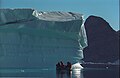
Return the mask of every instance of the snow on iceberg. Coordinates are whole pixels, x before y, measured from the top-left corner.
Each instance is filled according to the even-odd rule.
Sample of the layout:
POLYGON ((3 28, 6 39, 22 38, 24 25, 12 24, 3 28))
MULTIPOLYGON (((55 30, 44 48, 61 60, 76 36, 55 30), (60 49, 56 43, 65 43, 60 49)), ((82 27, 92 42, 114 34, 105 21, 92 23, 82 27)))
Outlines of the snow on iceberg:
POLYGON ((37 11, 33 9, 0 9, 0 67, 16 67, 23 68, 21 67, 27 68, 36 67, 43 68, 54 67, 57 62, 62 61, 65 63, 69 61, 72 63, 75 63, 80 62, 80 61, 83 57, 83 50, 87 45, 87 39, 85 30, 83 24, 83 19, 82 14, 75 13, 71 12, 47 12, 37 11))

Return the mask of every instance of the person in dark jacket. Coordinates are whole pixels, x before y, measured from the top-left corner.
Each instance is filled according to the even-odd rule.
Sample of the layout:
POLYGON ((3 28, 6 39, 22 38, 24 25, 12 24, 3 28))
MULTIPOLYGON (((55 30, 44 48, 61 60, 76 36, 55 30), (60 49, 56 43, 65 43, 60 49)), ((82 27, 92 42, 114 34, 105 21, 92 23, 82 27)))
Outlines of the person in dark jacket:
POLYGON ((61 69, 61 66, 59 62, 56 64, 56 69, 61 69))
POLYGON ((67 70, 71 70, 72 64, 69 62, 67 62, 66 70, 67 68, 67 70))

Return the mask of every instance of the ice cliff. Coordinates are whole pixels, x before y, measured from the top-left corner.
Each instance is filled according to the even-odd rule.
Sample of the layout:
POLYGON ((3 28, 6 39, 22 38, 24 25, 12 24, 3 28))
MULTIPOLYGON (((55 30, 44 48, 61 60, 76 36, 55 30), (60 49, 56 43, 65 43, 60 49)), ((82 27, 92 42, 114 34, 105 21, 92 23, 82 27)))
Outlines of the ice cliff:
POLYGON ((33 9, 0 9, 0 67, 16 67, 23 68, 21 67, 28 68, 35 67, 44 68, 53 67, 58 61, 62 61, 66 63, 68 61, 69 61, 73 63, 79 62, 83 57, 83 50, 87 45, 87 40, 85 30, 83 24, 82 26, 83 22, 82 14, 75 13, 71 12, 47 12, 37 11, 33 9))

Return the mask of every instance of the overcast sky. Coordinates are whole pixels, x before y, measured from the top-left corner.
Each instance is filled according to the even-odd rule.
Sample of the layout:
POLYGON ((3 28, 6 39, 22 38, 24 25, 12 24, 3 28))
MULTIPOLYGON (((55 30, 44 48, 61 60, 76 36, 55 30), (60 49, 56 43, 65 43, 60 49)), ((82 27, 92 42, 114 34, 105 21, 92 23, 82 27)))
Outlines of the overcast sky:
POLYGON ((119 30, 119 0, 0 0, 0 8, 31 8, 42 11, 63 11, 68 12, 66 11, 76 12, 84 14, 84 16, 85 20, 88 16, 92 15, 99 16, 103 18, 107 21, 108 21, 110 25, 111 25, 113 29, 118 30, 119 30))

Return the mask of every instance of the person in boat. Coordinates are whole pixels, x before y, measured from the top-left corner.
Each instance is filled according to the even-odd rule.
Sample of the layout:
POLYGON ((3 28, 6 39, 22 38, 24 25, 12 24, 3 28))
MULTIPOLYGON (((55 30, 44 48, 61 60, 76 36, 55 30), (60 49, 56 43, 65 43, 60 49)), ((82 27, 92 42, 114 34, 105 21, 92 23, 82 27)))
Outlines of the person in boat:
POLYGON ((60 60, 60 65, 61 69, 65 69, 65 66, 63 62, 61 61, 60 60))
POLYGON ((59 70, 64 70, 66 66, 64 64, 62 61, 58 62, 56 65, 56 69, 59 70))
POLYGON ((67 68, 67 70, 71 70, 72 64, 69 62, 67 62, 66 70, 67 68))
POLYGON ((61 66, 59 62, 56 64, 56 69, 61 69, 61 66))

